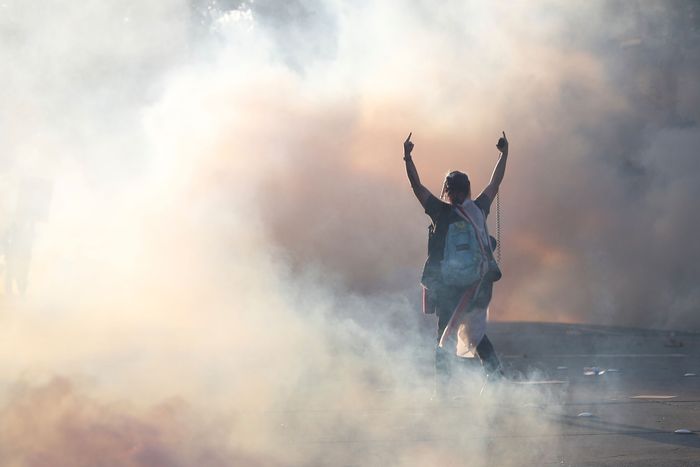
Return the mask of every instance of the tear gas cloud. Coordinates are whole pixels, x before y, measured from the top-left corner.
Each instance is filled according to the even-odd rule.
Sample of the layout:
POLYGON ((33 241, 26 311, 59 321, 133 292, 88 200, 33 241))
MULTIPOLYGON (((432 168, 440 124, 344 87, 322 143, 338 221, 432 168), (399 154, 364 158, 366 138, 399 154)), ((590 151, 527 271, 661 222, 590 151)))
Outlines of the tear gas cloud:
MULTIPOLYGON (((28 292, 24 299, 3 296, 0 354, 3 368, 0 441, 7 465, 139 465, 309 465, 345 462, 418 465, 496 458, 502 466, 543 455, 535 442, 507 452, 492 452, 482 437, 502 414, 488 397, 472 408, 469 429, 460 420, 405 413, 427 386, 432 326, 417 313, 416 288, 424 253, 426 219, 408 187, 401 159, 401 141, 413 130, 416 161, 424 183, 435 193, 448 169, 466 169, 478 194, 496 160, 495 141, 503 129, 511 141, 511 156, 502 194, 504 280, 497 287, 492 314, 499 319, 549 320, 695 328, 699 250, 692 240, 698 172, 698 7, 690 3, 662 4, 597 2, 575 7, 563 2, 485 5, 452 1, 439 8, 422 1, 347 4, 333 1, 149 2, 5 2, 0 5, 0 53, 7 68, 0 78, 0 227, 32 244, 28 292), (406 437, 387 462, 380 451, 357 452, 336 440, 395 440, 406 437), (23 202, 24 186, 41 186, 42 202, 23 202), (15 227, 30 216, 41 217, 28 231, 15 227)), ((525 406, 512 421, 544 436, 552 428, 529 410, 548 396, 515 390, 508 399, 525 406)))

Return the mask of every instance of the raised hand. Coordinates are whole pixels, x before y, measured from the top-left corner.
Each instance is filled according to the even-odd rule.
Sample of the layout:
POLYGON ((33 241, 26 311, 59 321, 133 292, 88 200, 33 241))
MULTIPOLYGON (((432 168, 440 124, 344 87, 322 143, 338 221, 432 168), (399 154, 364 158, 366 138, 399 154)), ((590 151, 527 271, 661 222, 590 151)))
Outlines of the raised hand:
POLYGON ((508 141, 506 137, 504 130, 503 133, 502 131, 503 136, 499 138, 499 139, 496 146, 498 150, 502 153, 507 154, 508 152, 508 141))
POLYGON ((411 135, 412 137, 412 132, 410 132, 407 138, 404 142, 403 144, 404 148, 404 157, 411 157, 411 152, 414 147, 414 143, 410 141, 411 135))

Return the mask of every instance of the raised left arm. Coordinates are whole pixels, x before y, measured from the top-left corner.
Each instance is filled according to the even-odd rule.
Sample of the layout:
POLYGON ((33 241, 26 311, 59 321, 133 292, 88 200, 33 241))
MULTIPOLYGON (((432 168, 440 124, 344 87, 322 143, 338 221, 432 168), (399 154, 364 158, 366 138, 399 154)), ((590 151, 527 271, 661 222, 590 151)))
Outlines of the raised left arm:
POLYGON ((493 172, 489 183, 482 193, 488 195, 491 201, 493 201, 498 193, 499 187, 504 177, 508 155, 508 141, 503 131, 503 137, 499 138, 497 145, 500 152, 500 156, 493 172))

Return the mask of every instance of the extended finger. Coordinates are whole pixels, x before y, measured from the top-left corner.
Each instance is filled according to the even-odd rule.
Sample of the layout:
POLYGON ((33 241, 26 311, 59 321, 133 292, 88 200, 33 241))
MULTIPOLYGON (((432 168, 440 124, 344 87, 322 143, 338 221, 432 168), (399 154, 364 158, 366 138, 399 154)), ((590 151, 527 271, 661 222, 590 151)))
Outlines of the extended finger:
POLYGON ((505 139, 507 139, 504 131, 502 131, 503 137, 505 139))
POLYGON ((412 135, 412 132, 410 132, 405 142, 410 142, 410 139, 412 135))

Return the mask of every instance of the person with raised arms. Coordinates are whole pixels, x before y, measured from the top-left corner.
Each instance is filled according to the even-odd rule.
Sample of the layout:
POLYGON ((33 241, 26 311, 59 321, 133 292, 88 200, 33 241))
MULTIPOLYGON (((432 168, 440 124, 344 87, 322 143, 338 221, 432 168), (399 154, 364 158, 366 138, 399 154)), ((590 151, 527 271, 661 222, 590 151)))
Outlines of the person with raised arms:
POLYGON ((410 133, 404 143, 404 159, 409 180, 414 193, 432 222, 429 228, 428 253, 421 279, 423 290, 423 312, 429 314, 436 314, 438 319, 437 345, 435 352, 435 371, 436 397, 444 399, 451 375, 451 362, 454 356, 465 358, 479 357, 489 379, 503 375, 500 363, 493 346, 486 334, 487 315, 494 282, 500 279, 502 274, 493 254, 496 244, 495 239, 489 235, 486 219, 504 177, 508 154, 508 141, 504 132, 495 145, 501 153, 488 185, 473 201, 468 174, 458 171, 450 171, 445 178, 439 200, 421 182, 412 157, 414 146, 410 133))

